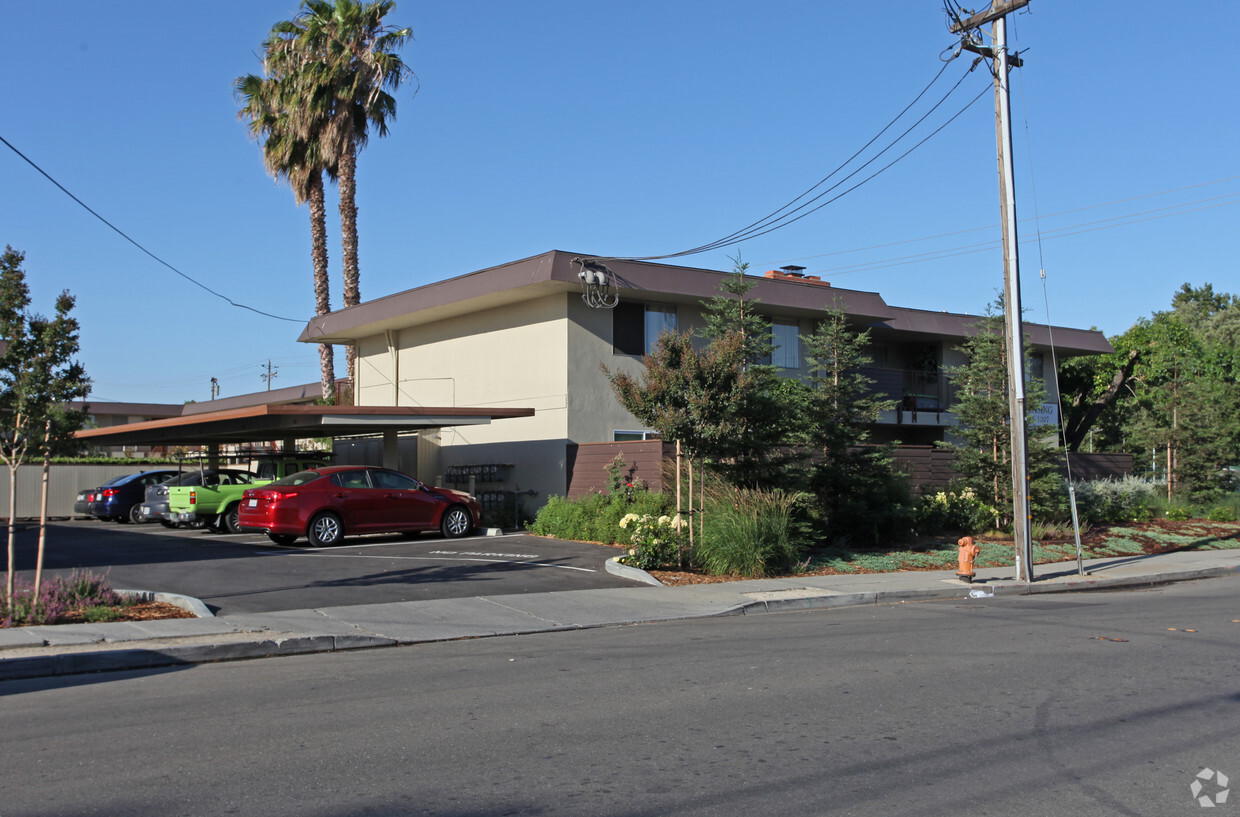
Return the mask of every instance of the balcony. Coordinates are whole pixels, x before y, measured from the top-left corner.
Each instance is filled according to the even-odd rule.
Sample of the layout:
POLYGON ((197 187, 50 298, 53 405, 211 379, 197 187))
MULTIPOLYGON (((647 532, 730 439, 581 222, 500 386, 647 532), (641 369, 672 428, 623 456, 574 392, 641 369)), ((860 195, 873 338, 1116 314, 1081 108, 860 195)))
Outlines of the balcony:
POLYGON ((895 402, 895 408, 880 414, 879 423, 886 424, 935 426, 954 426, 958 424, 955 414, 946 410, 955 400, 955 390, 948 377, 942 373, 916 370, 879 368, 865 368, 862 373, 873 381, 876 393, 895 402))

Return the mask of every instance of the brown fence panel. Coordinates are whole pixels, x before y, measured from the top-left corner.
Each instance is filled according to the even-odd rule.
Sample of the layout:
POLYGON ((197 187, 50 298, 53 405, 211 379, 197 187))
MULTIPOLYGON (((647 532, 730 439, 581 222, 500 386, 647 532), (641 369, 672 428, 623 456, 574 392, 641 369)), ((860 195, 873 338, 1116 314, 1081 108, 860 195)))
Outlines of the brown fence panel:
POLYGON ((1075 480, 1094 480, 1124 477, 1133 474, 1133 456, 1128 454, 1074 452, 1068 455, 1072 476, 1075 480))
POLYGON ((607 492, 609 485, 609 467, 619 454, 625 462, 623 473, 628 482, 638 478, 654 493, 662 490, 663 459, 674 457, 675 445, 659 440, 647 440, 607 443, 568 444, 566 457, 567 497, 574 500, 592 492, 607 492))
MULTIPOLYGON (((626 464, 624 473, 628 479, 640 478, 652 492, 662 490, 663 459, 674 458, 674 444, 655 440, 610 443, 568 444, 567 459, 567 496, 573 500, 592 492, 605 492, 609 484, 608 468, 617 455, 622 456, 626 464)), ((905 445, 894 447, 893 458, 897 468, 907 474, 914 495, 919 495, 927 490, 942 490, 957 478, 952 451, 934 446, 905 445)), ((1074 453, 1069 455, 1074 479, 1082 480, 1119 478, 1133 473, 1133 456, 1126 454, 1098 454, 1074 453)))
POLYGON ((954 454, 949 450, 928 446, 905 445, 896 447, 893 452, 893 459, 897 468, 908 475, 911 489, 916 496, 928 489, 939 489, 947 487, 957 475, 954 469, 954 454))

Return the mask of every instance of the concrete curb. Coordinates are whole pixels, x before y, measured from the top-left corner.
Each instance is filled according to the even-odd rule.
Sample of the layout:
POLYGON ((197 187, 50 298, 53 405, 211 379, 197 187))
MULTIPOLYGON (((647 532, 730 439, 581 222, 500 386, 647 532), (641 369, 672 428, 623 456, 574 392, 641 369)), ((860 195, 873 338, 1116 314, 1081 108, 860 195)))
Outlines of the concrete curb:
POLYGON ((172 604, 193 613, 197 618, 214 618, 214 614, 210 610, 202 601, 196 598, 179 594, 144 590, 118 589, 116 593, 136 597, 143 601, 152 601, 172 604))
POLYGON ((580 591, 564 594, 546 594, 531 607, 514 608, 487 598, 452 600, 428 613, 424 604, 408 603, 215 619, 198 598, 144 591, 126 591, 193 609, 200 607, 206 620, 135 624, 71 625, 20 632, 6 631, 0 647, 0 681, 95 672, 188 666, 196 664, 510 635, 566 631, 627 624, 941 600, 968 600, 975 591, 980 597, 1065 593, 1158 585, 1240 574, 1240 565, 1219 565, 1116 575, 1059 576, 1030 584, 999 578, 974 583, 944 582, 943 586, 845 590, 817 587, 780 586, 777 582, 750 582, 732 591, 721 585, 690 586, 698 589, 665 587, 644 571, 608 559, 608 572, 660 588, 633 589, 641 600, 613 591, 580 591), (577 593, 590 594, 585 608, 577 593), (504 616, 529 617, 525 624, 504 616))
POLYGON ((665 586, 660 582, 646 571, 618 562, 618 557, 612 557, 605 561, 605 572, 631 580, 655 586, 665 586))
POLYGON ((153 669, 230 661, 391 646, 398 644, 394 640, 373 636, 292 635, 278 636, 267 634, 260 638, 248 633, 243 641, 222 641, 217 638, 191 643, 164 644, 152 643, 149 647, 137 648, 127 645, 109 649, 94 649, 82 651, 65 651, 50 655, 19 657, 0 660, 0 681, 111 671, 153 669))

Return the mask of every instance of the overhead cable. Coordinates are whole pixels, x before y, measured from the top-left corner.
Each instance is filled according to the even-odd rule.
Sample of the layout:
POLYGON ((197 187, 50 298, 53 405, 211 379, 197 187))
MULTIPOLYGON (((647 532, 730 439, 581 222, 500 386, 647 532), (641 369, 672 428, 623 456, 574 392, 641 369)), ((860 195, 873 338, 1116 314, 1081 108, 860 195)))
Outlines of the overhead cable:
POLYGON ((875 155, 834 184, 811 198, 805 198, 842 171, 902 118, 922 98, 944 73, 947 65, 960 54, 958 50, 910 103, 857 151, 809 189, 766 216, 720 239, 686 250, 661 255, 625 257, 611 256, 593 258, 599 260, 652 261, 686 256, 731 246, 789 225, 839 199, 881 174, 926 142, 958 117, 989 90, 989 85, 948 120, 894 160, 839 194, 825 201, 821 200, 889 151, 921 124, 952 95, 979 64, 977 59, 961 77, 924 115, 875 155))
POLYGON ((84 209, 131 244, 157 262, 196 286, 238 308, 244 309, 270 318, 293 323, 306 323, 305 319, 290 318, 274 314, 236 301, 196 280, 153 253, 90 207, 4 138, 0 135, 0 141, 84 209))

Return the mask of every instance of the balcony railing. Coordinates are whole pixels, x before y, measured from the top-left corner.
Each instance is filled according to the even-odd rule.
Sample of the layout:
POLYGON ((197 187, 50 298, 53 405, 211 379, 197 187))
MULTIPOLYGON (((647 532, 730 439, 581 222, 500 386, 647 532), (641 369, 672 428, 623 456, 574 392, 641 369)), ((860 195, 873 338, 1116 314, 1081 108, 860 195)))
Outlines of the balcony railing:
POLYGON ((918 370, 879 368, 866 368, 861 371, 874 382, 874 392, 895 402, 894 411, 884 412, 883 417, 886 422, 946 425, 956 425, 954 416, 944 416, 955 399, 955 388, 945 373, 930 373, 918 370))

